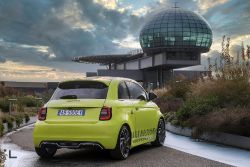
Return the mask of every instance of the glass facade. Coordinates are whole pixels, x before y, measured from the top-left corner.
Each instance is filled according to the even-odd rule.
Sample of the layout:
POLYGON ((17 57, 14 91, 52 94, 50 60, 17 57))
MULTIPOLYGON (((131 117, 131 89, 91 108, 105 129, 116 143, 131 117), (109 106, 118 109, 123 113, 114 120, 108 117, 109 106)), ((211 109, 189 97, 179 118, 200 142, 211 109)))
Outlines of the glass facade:
POLYGON ((187 51, 187 49, 192 50, 190 51, 204 52, 208 51, 212 43, 212 31, 208 23, 204 19, 204 18, 197 14, 193 12, 184 10, 179 8, 172 8, 161 12, 155 15, 149 22, 145 24, 141 31, 140 36, 140 43, 143 50, 147 52, 147 51, 159 48, 166 50, 187 51))

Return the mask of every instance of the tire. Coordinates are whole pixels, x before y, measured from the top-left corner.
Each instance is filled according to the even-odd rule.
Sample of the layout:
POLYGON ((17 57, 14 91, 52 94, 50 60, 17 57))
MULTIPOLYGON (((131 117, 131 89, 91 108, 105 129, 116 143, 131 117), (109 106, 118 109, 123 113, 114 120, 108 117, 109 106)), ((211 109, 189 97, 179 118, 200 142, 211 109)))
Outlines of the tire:
POLYGON ((166 134, 165 129, 165 123, 163 118, 159 118, 161 119, 159 120, 157 129, 156 133, 156 137, 155 142, 154 140, 151 144, 155 146, 162 146, 164 143, 166 135, 165 132, 166 134))
POLYGON ((131 134, 129 128, 127 126, 123 125, 120 130, 118 137, 116 146, 114 150, 110 150, 110 154, 112 158, 120 160, 123 160, 127 158, 128 157, 131 146, 131 134))
POLYGON ((53 147, 43 147, 43 146, 39 148, 35 148, 36 153, 42 158, 47 159, 48 159, 52 158, 55 154, 57 150, 57 148, 53 147))

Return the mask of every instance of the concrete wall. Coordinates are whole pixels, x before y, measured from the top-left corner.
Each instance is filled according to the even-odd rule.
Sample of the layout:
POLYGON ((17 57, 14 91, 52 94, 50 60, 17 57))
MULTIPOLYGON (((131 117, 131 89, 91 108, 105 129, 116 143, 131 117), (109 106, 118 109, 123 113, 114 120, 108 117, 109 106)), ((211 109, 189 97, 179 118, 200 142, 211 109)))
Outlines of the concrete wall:
POLYGON ((176 78, 181 77, 185 77, 186 79, 193 80, 199 79, 201 76, 207 76, 211 74, 211 72, 209 71, 196 71, 180 70, 174 70, 174 77, 176 78))
POLYGON ((173 66, 180 66, 183 67, 181 66, 185 67, 184 66, 188 67, 189 66, 200 65, 200 62, 197 60, 168 60, 167 59, 166 64, 173 66))
POLYGON ((95 72, 87 72, 86 74, 86 78, 87 77, 97 76, 97 73, 95 72))
POLYGON ((99 77, 100 76, 104 76, 119 77, 123 77, 133 79, 137 81, 142 81, 143 79, 143 75, 142 71, 138 70, 107 70, 101 69, 97 71, 99 77))
MULTIPOLYGON (((149 55, 144 54, 144 56, 140 58, 126 62, 121 63, 116 65, 117 69, 123 70, 124 69, 142 69, 160 66, 162 65, 172 69, 177 68, 192 66, 201 64, 200 63, 200 55, 199 53, 185 52, 162 52, 164 53, 160 53, 153 55, 147 56, 149 55)), ((114 69, 114 67, 111 68, 114 69)))
POLYGON ((161 68, 161 66, 157 66, 159 67, 155 67, 150 69, 144 69, 143 72, 144 86, 147 87, 147 85, 151 84, 152 85, 153 83, 153 88, 157 88, 159 85, 160 87, 163 86, 166 82, 167 81, 168 81, 173 78, 172 77, 173 75, 172 70, 168 69, 161 68))
POLYGON ((126 69, 129 70, 138 70, 139 68, 139 61, 138 60, 134 60, 134 61, 127 62, 126 65, 126 69))
POLYGON ((164 53, 159 53, 161 54, 156 54, 154 57, 154 66, 163 65, 165 62, 166 64, 166 54, 164 53))
POLYGON ((148 58, 144 58, 140 60, 141 62, 140 61, 141 65, 140 67, 141 69, 151 67, 153 66, 153 61, 152 63, 153 59, 152 57, 146 57, 148 58))
POLYGON ((124 63, 120 64, 117 64, 117 70, 124 70, 124 63))

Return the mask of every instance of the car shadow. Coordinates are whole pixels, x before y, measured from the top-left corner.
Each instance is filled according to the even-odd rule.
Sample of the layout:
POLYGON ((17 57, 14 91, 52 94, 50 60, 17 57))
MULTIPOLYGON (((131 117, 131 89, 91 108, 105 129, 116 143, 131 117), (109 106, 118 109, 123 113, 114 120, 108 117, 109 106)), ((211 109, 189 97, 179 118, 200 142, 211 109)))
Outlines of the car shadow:
MULTIPOLYGON (((118 161, 111 158, 109 152, 105 150, 90 149, 70 150, 64 149, 60 149, 53 159, 43 159, 39 158, 36 162, 37 166, 43 166, 48 165, 48 166, 53 164, 53 166, 64 166, 71 165, 69 166, 77 165, 75 166, 82 165, 89 165, 100 166, 113 164, 112 165, 117 162, 121 162, 122 161, 118 161)), ((130 158, 139 154, 144 154, 142 153, 147 152, 153 149, 159 149, 149 144, 145 144, 140 146, 136 147, 131 150, 130 155, 127 160, 132 159, 130 158)))

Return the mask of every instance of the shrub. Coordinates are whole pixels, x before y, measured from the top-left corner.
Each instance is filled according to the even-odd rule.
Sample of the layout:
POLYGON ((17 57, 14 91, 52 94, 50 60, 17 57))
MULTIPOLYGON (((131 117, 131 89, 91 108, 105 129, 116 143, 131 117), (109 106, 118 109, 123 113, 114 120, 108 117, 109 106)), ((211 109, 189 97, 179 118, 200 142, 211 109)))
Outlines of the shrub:
POLYGON ((176 115, 176 113, 174 112, 169 112, 164 114, 165 120, 165 121, 170 122, 174 119, 175 119, 176 115))
POLYGON ((38 102, 37 101, 34 97, 29 96, 25 96, 18 99, 18 100, 20 103, 21 104, 28 107, 36 107, 38 102))
POLYGON ((166 83, 166 85, 164 87, 157 89, 154 90, 154 93, 160 98, 179 98, 186 99, 187 96, 190 91, 190 86, 191 82, 185 79, 181 78, 179 79, 177 78, 176 80, 172 80, 166 83))
POLYGON ((16 113, 12 113, 12 115, 15 119, 17 127, 19 127, 22 122, 23 124, 23 118, 25 118, 25 117, 24 113, 18 112, 14 112, 16 113))
POLYGON ((153 91, 157 96, 159 98, 165 98, 167 96, 168 92, 168 90, 166 86, 161 88, 156 89, 153 91))
POLYGON ((0 166, 2 167, 6 166, 4 164, 6 160, 7 155, 6 155, 4 151, 0 148, 0 166))
POLYGON ((13 121, 14 120, 13 117, 12 117, 8 114, 3 114, 1 117, 1 118, 3 122, 3 123, 7 123, 9 121, 13 121))
POLYGON ((23 118, 21 117, 16 117, 16 124, 18 128, 23 122, 23 118))
POLYGON ((21 101, 17 101, 17 112, 24 112, 24 106, 25 106, 21 101))
POLYGON ((28 114, 26 112, 24 116, 25 116, 25 123, 29 122, 30 120, 30 118, 28 114))
POLYGON ((171 120, 171 124, 174 125, 178 126, 179 124, 180 126, 180 123, 178 119, 177 118, 173 118, 175 119, 171 120))
POLYGON ((250 92, 249 75, 247 75, 245 71, 245 67, 231 67, 226 70, 222 70, 224 71, 219 75, 218 74, 216 79, 201 80, 196 83, 191 84, 191 97, 195 96, 196 97, 216 96, 218 99, 221 107, 234 107, 236 106, 245 107, 249 106, 250 96, 250 92), (245 72, 239 72, 243 70, 245 72))
POLYGON ((1 114, 1 119, 3 123, 7 123, 8 129, 12 129, 13 127, 13 121, 15 121, 15 118, 14 117, 7 114, 3 114, 2 116, 1 114))
POLYGON ((189 127, 195 127, 200 130, 207 131, 218 131, 246 136, 250 137, 250 130, 249 132, 250 126, 250 110, 248 109, 234 108, 226 108, 206 114, 208 115, 200 116, 194 116, 186 121, 189 127))
POLYGON ((188 81, 182 80, 180 81, 175 81, 170 83, 170 87, 169 94, 174 97, 177 98, 187 99, 186 98, 187 96, 190 91, 190 82, 188 81))
POLYGON ((218 98, 213 96, 211 97, 199 97, 201 98, 195 97, 191 98, 186 101, 185 102, 183 106, 178 110, 176 115, 178 119, 178 120, 183 121, 187 120, 189 118, 196 115, 204 115, 208 113, 213 111, 213 110, 219 106, 218 98))
POLYGON ((162 113, 165 113, 173 111, 177 111, 183 104, 183 100, 180 98, 168 98, 160 97, 162 98, 158 98, 153 101, 158 105, 158 106, 161 110, 162 113))

